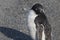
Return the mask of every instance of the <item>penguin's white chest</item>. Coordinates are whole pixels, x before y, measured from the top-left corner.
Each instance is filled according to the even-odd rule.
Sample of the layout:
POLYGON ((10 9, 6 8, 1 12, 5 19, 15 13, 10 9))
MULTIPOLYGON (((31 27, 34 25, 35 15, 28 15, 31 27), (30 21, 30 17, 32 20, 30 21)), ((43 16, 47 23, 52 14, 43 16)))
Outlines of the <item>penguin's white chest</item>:
POLYGON ((36 36, 35 38, 36 34, 36 26, 34 22, 35 18, 37 17, 36 13, 32 10, 29 11, 28 20, 28 25, 30 32, 31 37, 35 40, 36 36))

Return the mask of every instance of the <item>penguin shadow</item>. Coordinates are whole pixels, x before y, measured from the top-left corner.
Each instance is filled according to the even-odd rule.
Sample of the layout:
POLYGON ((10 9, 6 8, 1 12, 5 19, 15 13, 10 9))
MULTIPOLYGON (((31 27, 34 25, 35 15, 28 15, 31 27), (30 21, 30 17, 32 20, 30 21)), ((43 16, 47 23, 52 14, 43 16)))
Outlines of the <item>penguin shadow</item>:
POLYGON ((14 40, 32 40, 32 38, 30 36, 23 33, 17 30, 9 28, 4 27, 0 27, 0 32, 4 34, 5 36, 14 40))

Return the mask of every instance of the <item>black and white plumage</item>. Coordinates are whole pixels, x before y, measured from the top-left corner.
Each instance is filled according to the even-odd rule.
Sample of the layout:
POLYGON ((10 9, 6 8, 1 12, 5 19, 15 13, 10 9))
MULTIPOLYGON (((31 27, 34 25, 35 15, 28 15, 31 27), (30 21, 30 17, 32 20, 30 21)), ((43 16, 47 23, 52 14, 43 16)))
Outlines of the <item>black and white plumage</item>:
POLYGON ((29 11, 28 20, 28 25, 30 32, 30 34, 33 39, 34 40, 51 40, 51 28, 50 23, 49 25, 46 15, 45 17, 43 6, 40 4, 38 3, 34 5, 33 6, 29 11))

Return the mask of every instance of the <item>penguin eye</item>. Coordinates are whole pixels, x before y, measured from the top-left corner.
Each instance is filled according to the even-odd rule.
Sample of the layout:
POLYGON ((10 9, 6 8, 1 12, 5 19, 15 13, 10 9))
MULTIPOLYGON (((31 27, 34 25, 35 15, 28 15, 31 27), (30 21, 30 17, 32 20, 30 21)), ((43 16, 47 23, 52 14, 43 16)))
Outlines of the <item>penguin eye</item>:
POLYGON ((43 9, 39 10, 44 12, 44 10, 43 9))

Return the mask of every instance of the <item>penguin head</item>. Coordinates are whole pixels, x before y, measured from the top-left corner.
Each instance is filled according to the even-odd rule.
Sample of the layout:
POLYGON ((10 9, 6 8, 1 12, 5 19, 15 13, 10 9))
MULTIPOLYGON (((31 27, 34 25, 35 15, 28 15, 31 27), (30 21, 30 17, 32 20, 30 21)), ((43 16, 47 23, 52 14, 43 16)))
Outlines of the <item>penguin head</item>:
POLYGON ((31 9, 35 11, 37 15, 38 15, 44 12, 43 6, 41 4, 37 3, 34 5, 33 6, 31 9))

